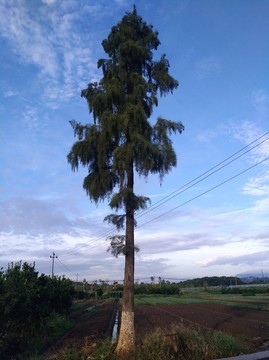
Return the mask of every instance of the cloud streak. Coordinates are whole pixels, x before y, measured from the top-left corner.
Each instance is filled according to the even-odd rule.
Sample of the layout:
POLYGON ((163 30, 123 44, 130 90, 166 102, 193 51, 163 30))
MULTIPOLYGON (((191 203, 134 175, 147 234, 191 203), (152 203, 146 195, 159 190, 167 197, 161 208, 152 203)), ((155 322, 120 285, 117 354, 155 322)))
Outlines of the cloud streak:
POLYGON ((55 234, 70 235, 79 237, 84 235, 86 232, 89 236, 95 229, 97 223, 100 227, 102 220, 96 212, 87 217, 78 215, 76 210, 68 206, 68 200, 54 199, 51 201, 29 198, 18 198, 14 199, 10 199, 9 201, 0 203, 0 212, 1 216, 0 225, 0 232, 5 233, 12 233, 15 235, 23 235, 32 237, 39 236, 51 236, 55 234))
POLYGON ((91 45, 94 39, 88 34, 79 33, 76 25, 80 17, 80 12, 84 10, 78 4, 70 9, 71 3, 67 1, 63 3, 59 1, 55 7, 52 1, 48 2, 35 4, 35 10, 29 8, 30 3, 10 0, 7 7, 4 3, 0 4, 0 30, 14 53, 21 62, 36 67, 39 71, 38 75, 40 84, 42 84, 43 100, 48 105, 56 108, 60 101, 67 101, 71 98, 78 95, 81 89, 83 83, 85 87, 85 80, 90 81, 97 76, 96 63, 96 59, 92 57, 91 45), (46 4, 50 6, 49 12, 46 4), (35 11, 34 15, 30 12, 35 11))
MULTIPOLYGON (((251 164, 255 164, 269 157, 269 134, 267 133, 261 128, 257 126, 256 122, 247 120, 247 121, 242 122, 242 124, 233 128, 233 135, 242 142, 246 145, 261 137, 259 141, 260 145, 254 148, 251 152, 248 158, 251 164)), ((254 196, 269 196, 269 159, 261 165, 259 173, 254 177, 250 177, 243 187, 242 192, 244 194, 254 196)))
POLYGON ((248 254, 226 257, 219 257, 215 259, 210 259, 202 261, 201 261, 199 265, 203 267, 206 267, 218 265, 234 265, 238 266, 243 265, 253 266, 254 267, 261 266, 261 264, 265 264, 267 266, 268 257, 269 255, 269 251, 264 251, 262 252, 256 252, 248 254))
POLYGON ((196 62, 195 66, 196 74, 199 80, 201 80, 209 76, 219 74, 221 70, 221 65, 219 61, 214 57, 213 56, 209 56, 209 57, 199 60, 201 61, 196 62))

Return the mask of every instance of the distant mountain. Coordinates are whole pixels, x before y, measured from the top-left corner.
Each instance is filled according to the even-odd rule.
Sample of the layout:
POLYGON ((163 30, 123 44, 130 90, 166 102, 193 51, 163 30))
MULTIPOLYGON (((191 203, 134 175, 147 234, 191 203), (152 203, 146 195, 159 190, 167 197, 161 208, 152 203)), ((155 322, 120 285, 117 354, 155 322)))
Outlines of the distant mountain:
POLYGON ((244 273, 238 274, 235 276, 241 279, 244 279, 249 278, 256 279, 269 278, 269 272, 267 269, 266 272, 256 271, 251 272, 253 273, 244 273))
POLYGON ((269 272, 267 271, 265 272, 257 272, 238 274, 237 277, 240 278, 244 283, 255 284, 268 284, 269 282, 269 272))

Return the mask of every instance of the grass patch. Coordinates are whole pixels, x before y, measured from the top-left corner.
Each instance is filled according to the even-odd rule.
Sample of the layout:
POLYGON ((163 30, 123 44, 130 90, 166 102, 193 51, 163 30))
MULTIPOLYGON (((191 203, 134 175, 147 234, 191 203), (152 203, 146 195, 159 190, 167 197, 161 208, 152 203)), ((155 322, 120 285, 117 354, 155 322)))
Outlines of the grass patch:
POLYGON ((77 310, 82 308, 86 306, 87 306, 88 302, 86 301, 80 301, 78 302, 73 302, 71 307, 71 311, 73 310, 77 310))
POLYGON ((50 317, 47 319, 46 323, 46 327, 48 334, 48 338, 49 342, 51 342, 60 337, 64 335, 71 327, 71 322, 66 316, 54 313, 52 313, 50 317))
MULTIPOLYGON (((141 342, 136 347, 134 353, 127 354, 120 360, 173 360, 177 359, 192 360, 209 360, 224 357, 228 357, 251 352, 252 350, 249 346, 230 336, 220 332, 207 331, 194 329, 182 325, 176 326, 169 329, 158 329, 144 337, 141 342)), ((115 346, 111 344, 111 341, 107 340, 91 346, 84 346, 81 350, 76 352, 68 350, 64 353, 54 356, 53 359, 58 360, 62 360, 66 359, 73 360, 84 360, 88 358, 95 360, 119 360, 120 358, 114 354, 115 346)))
POLYGON ((195 291, 197 292, 184 292, 178 295, 161 295, 157 294, 151 295, 135 295, 135 304, 139 305, 140 304, 154 305, 163 304, 202 304, 206 303, 217 304, 240 307, 242 308, 263 311, 269 311, 269 298, 263 295, 249 296, 244 296, 241 294, 223 294, 215 292, 195 291))
POLYGON ((205 299, 193 298, 189 297, 185 297, 182 295, 136 295, 135 298, 135 304, 145 304, 149 305, 166 304, 191 304, 204 303, 209 302, 205 299))
POLYGON ((141 360, 143 359, 152 360, 157 359, 161 360, 168 359, 178 359, 183 358, 186 360, 204 360, 215 359, 221 357, 226 357, 233 356, 251 351, 249 347, 231 336, 218 332, 205 331, 193 329, 182 325, 173 327, 170 331, 159 329, 145 338, 142 346, 138 348, 137 355, 133 359, 141 360))
POLYGON ((210 303, 220 304, 224 305, 240 307, 242 308, 263 311, 269 311, 269 301, 268 296, 263 295, 247 296, 243 294, 220 294, 214 293, 208 294, 199 294, 199 299, 203 299, 210 303))

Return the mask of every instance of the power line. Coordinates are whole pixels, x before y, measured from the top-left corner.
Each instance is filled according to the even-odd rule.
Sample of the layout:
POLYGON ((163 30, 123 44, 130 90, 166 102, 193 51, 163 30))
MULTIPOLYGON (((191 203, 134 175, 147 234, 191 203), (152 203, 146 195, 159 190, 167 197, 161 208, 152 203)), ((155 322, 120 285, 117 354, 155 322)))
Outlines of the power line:
POLYGON ((269 160, 269 157, 268 157, 264 159, 246 169, 229 178, 218 184, 200 194, 190 199, 171 209, 146 222, 136 227, 139 228, 148 224, 163 216, 164 216, 176 209, 183 206, 200 197, 210 192, 219 187, 232 180, 246 172, 250 170, 264 162, 268 160, 269 160))
MULTIPOLYGON (((251 166, 244 170, 236 174, 216 185, 207 190, 192 198, 161 214, 138 226, 135 228, 140 228, 164 216, 178 208, 179 208, 197 199, 210 192, 241 175, 261 164, 268 160, 269 160, 269 157, 268 157, 264 159, 251 166)), ((99 246, 99 244, 88 248, 92 249, 99 246)), ((103 244, 105 243, 104 241, 103 244)))
MULTIPOLYGON (((242 148, 208 170, 182 186, 160 200, 151 206, 147 209, 140 212, 136 217, 136 219, 143 216, 147 214, 151 211, 159 207, 170 200, 186 191, 229 165, 262 144, 268 140, 269 138, 264 139, 257 144, 256 143, 267 135, 269 134, 269 131, 257 138, 253 141, 242 148), (254 144, 255 145, 250 148, 249 147, 254 144)), ((189 200, 180 205, 175 208, 168 211, 163 214, 169 213, 169 212, 194 200, 199 197, 229 181, 256 166, 262 162, 259 162, 224 182, 189 200)), ((109 236, 115 231, 116 227, 106 231, 98 236, 94 239, 89 240, 79 246, 76 247, 76 249, 80 249, 87 246, 97 242, 97 241, 109 236)), ((162 216, 161 214, 155 218, 137 227, 141 227, 150 222, 162 216)), ((107 242, 103 242, 90 247, 90 249, 100 246, 107 242)), ((71 248, 62 253, 66 254, 74 251, 74 248, 71 248)))
MULTIPOLYGON (((249 167, 234 175, 221 182, 207 190, 192 198, 161 214, 138 226, 136 228, 140 228, 156 220, 181 207, 197 199, 223 185, 229 182, 243 174, 261 164, 269 160, 269 157, 267 157, 262 160, 249 167)), ((72 272, 61 262, 59 258, 56 257, 63 267, 70 273, 72 272)), ((101 245, 105 244, 107 242, 103 242, 101 244, 97 244, 94 246, 92 246, 88 249, 92 249, 101 245)))
POLYGON ((76 278, 77 274, 73 274, 72 271, 67 268, 62 262, 59 258, 58 256, 57 258, 58 262, 59 262, 61 267, 66 271, 76 278))
POLYGON ((67 271, 71 274, 73 272, 67 268, 58 257, 57 259, 59 262, 62 268, 67 271))
MULTIPOLYGON (((98 235, 95 239, 91 239, 87 241, 80 245, 78 245, 76 246, 76 250, 80 249, 86 246, 90 243, 95 243, 99 240, 103 239, 106 235, 106 237, 111 234, 115 231, 115 228, 108 230, 102 234, 98 235)), ((61 253, 66 254, 72 252, 72 253, 74 252, 74 248, 70 248, 70 249, 64 251, 61 253)), ((96 245, 99 246, 99 244, 96 245)))
POLYGON ((246 146, 232 155, 228 157, 219 163, 200 175, 182 186, 160 200, 153 205, 139 214, 136 218, 143 216, 167 202, 177 196, 206 179, 224 168, 240 158, 255 148, 259 146, 269 139, 268 137, 262 141, 241 154, 241 152, 268 134, 268 132, 263 135, 246 146), (233 157, 238 154, 240 154, 237 157, 233 157), (228 162, 226 161, 231 160, 228 162))

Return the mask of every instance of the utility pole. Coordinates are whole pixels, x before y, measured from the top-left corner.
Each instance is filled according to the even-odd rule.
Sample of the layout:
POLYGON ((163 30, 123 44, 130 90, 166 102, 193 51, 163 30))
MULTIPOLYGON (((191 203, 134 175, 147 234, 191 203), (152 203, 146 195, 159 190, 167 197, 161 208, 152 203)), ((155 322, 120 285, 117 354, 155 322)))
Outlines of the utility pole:
POLYGON ((53 251, 53 255, 49 257, 52 258, 52 273, 51 277, 53 278, 54 274, 54 259, 59 257, 57 256, 56 255, 53 251))
POLYGON ((78 286, 78 278, 79 274, 77 272, 76 276, 77 274, 76 279, 76 284, 75 289, 77 292, 78 286))

